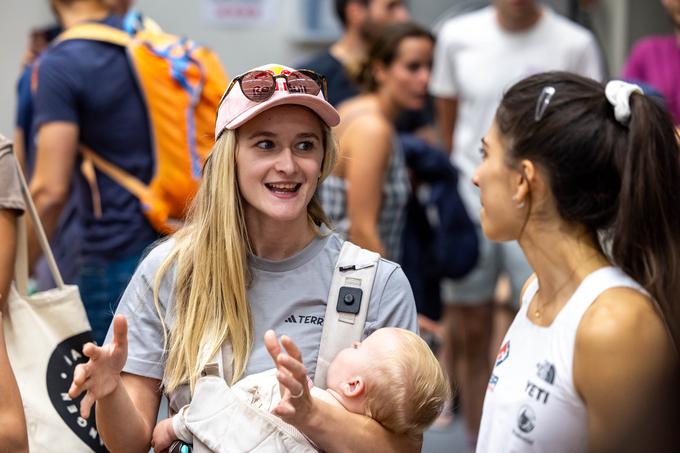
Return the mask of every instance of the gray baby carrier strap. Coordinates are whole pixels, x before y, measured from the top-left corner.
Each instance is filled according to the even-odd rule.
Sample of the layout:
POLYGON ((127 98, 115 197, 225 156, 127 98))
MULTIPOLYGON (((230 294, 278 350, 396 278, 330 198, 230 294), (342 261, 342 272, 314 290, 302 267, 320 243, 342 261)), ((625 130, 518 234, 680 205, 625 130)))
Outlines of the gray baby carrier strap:
POLYGON ((335 266, 329 291, 318 358, 314 378, 314 385, 325 390, 328 366, 340 350, 347 348, 355 341, 361 340, 363 333, 371 294, 380 255, 357 246, 349 241, 345 241, 335 266))

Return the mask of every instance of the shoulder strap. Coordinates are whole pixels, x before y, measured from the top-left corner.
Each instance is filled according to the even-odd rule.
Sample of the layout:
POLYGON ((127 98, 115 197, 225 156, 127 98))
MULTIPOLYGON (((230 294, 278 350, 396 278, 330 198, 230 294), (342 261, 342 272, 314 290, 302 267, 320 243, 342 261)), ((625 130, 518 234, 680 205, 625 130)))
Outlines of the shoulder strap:
POLYGON ((80 150, 85 162, 90 162, 95 167, 108 176, 139 199, 143 201, 153 198, 153 195, 148 187, 142 181, 101 157, 97 154, 90 147, 80 144, 80 150))
POLYGON ((340 350, 350 346, 352 342, 361 340, 363 332, 374 280, 380 255, 374 252, 366 250, 346 241, 343 245, 336 263, 327 300, 327 304, 322 335, 314 380, 315 386, 325 389, 328 366, 340 350))
POLYGON ((55 44, 63 41, 75 39, 83 39, 106 42, 119 45, 125 48, 133 39, 127 32, 110 26, 98 23, 82 23, 69 28, 60 34, 55 40, 55 44))

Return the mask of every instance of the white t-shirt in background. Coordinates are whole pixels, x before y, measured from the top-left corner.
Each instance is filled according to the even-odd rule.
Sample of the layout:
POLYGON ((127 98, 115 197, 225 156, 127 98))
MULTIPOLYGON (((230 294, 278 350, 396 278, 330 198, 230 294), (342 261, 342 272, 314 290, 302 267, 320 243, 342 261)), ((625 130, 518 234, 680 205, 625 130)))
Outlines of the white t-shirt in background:
POLYGON ((478 222, 480 205, 478 189, 471 183, 472 176, 481 159, 479 151, 481 140, 492 123, 494 114, 504 92, 519 80, 537 73, 553 70, 564 70, 601 80, 603 76, 600 54, 594 36, 584 28, 544 7, 542 17, 529 31, 509 32, 502 29, 498 23, 495 8, 490 6, 452 19, 442 27, 437 39, 430 91, 435 97, 458 98, 458 115, 454 130, 452 161, 460 170, 459 189, 471 217, 478 222))

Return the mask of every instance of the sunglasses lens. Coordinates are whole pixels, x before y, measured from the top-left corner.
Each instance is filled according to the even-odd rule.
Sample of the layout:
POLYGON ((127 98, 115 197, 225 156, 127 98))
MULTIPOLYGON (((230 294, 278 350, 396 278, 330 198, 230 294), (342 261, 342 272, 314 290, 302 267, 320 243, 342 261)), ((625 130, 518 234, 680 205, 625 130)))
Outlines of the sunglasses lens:
POLYGON ((292 71, 287 78, 287 85, 289 92, 294 93, 317 95, 321 88, 317 77, 311 73, 304 73, 300 71, 292 71))
POLYGON ((249 99, 255 102, 261 102, 270 98, 274 94, 275 85, 273 76, 268 71, 254 71, 246 74, 242 77, 240 83, 243 94, 249 99))

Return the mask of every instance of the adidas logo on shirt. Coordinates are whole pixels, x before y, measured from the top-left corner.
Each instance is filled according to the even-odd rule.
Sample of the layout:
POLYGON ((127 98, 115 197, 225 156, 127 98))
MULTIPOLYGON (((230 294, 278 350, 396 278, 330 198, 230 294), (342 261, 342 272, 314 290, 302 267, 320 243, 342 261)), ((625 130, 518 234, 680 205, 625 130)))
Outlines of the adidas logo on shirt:
POLYGON ((324 318, 316 316, 308 315, 298 315, 292 314, 287 318, 285 319, 284 323, 291 323, 323 325, 324 318))

